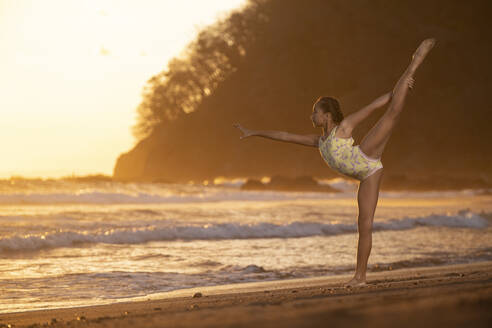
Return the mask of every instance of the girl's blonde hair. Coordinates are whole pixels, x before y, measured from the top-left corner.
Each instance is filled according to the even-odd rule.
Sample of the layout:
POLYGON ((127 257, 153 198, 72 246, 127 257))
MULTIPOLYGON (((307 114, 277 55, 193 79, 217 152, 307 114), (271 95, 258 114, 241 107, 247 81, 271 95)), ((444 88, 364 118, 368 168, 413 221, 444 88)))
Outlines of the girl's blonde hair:
POLYGON ((344 119, 343 113, 341 112, 339 103, 335 98, 324 96, 317 98, 314 107, 318 106, 324 113, 326 113, 330 112, 332 116, 333 121, 338 124, 339 123, 344 119))

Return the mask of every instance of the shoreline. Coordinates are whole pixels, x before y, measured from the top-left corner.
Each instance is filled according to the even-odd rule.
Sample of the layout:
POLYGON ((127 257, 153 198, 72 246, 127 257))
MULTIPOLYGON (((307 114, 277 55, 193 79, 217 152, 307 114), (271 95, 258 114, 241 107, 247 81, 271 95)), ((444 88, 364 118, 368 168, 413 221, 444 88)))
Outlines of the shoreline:
POLYGON ((341 285, 350 279, 352 274, 322 277, 268 281, 183 289, 136 298, 126 301, 108 304, 6 313, 0 314, 0 327, 11 325, 17 327, 48 324, 54 327, 68 327, 81 326, 88 327, 173 326, 186 327, 227 325, 248 327, 257 325, 294 327, 309 321, 309 326, 324 326, 333 319, 348 324, 354 320, 368 318, 381 327, 381 315, 395 317, 413 315, 409 322, 421 325, 424 319, 434 322, 445 319, 447 314, 454 316, 455 323, 465 320, 478 323, 492 320, 491 308, 492 302, 492 261, 429 267, 411 268, 367 273, 367 286, 347 288, 341 285), (197 293, 201 293, 202 297, 192 297, 197 293), (442 312, 443 316, 436 315, 442 312))
MULTIPOLYGON (((230 182, 240 180, 244 181, 237 190, 258 191, 301 192, 312 192, 331 193, 344 191, 332 187, 321 181, 340 179, 355 182, 356 180, 338 175, 327 177, 321 177, 313 175, 307 175, 292 177, 285 175, 273 175, 261 177, 255 176, 233 176, 226 177, 222 175, 211 177, 204 177, 200 179, 192 179, 172 180, 159 178, 147 179, 119 179, 111 175, 99 174, 94 174, 53 177, 36 177, 17 175, 1 178, 0 182, 9 184, 13 181, 49 182, 56 182, 63 181, 77 183, 112 183, 133 184, 137 183, 162 185, 189 184, 197 186, 213 186, 222 187, 228 184, 216 183, 215 180, 230 182), (270 180, 262 184, 260 180, 266 177, 270 180)), ((455 192, 465 190, 475 190, 489 195, 492 191, 492 180, 479 176, 457 177, 453 175, 445 175, 441 174, 429 175, 408 176, 399 174, 392 174, 382 180, 381 191, 388 192, 410 191, 415 192, 455 192)))

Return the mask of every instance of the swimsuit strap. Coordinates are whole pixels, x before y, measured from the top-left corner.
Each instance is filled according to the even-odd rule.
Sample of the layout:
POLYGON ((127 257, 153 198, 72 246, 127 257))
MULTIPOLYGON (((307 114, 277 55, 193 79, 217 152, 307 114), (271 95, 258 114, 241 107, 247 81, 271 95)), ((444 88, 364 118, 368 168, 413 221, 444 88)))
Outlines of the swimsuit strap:
POLYGON ((329 137, 331 138, 335 136, 336 130, 338 126, 337 124, 331 131, 329 137))
POLYGON ((324 142, 329 139, 333 139, 335 134, 336 129, 338 126, 337 124, 331 131, 329 135, 323 140, 323 136, 322 136, 318 139, 322 142, 324 142))

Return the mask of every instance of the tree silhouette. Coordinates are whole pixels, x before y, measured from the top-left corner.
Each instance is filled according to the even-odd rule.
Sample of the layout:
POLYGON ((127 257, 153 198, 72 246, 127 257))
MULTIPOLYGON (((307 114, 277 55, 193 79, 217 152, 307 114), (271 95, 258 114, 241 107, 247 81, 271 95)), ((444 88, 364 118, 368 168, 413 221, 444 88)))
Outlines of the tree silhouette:
POLYGON ((182 57, 171 59, 166 70, 149 79, 142 93, 143 100, 137 109, 138 113, 137 123, 133 128, 134 136, 138 139, 142 139, 148 136, 156 127, 169 123, 186 114, 197 110, 203 99, 213 94, 215 90, 230 74, 236 70, 246 53, 246 49, 255 39, 254 32, 258 30, 267 16, 259 14, 263 0, 250 1, 248 5, 241 13, 237 12, 232 13, 226 20, 221 20, 201 31, 193 41, 187 46, 182 57), (249 28, 256 25, 256 30, 249 28))

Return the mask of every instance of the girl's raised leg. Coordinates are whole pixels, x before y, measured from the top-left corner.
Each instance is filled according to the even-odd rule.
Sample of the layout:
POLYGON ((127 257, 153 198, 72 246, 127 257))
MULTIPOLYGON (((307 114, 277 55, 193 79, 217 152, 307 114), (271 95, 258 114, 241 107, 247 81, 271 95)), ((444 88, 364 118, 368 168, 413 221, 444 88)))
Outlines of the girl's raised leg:
POLYGON ((366 273, 368 260, 372 246, 372 229, 374 216, 378 200, 380 184, 383 170, 380 169, 360 183, 358 193, 358 205, 359 209, 358 218, 358 229, 359 237, 358 242, 356 271, 354 277, 349 282, 345 283, 345 286, 360 286, 366 284, 366 273))
POLYGON ((385 146, 399 117, 402 110, 409 85, 413 83, 413 75, 435 43, 435 39, 425 39, 420 45, 413 55, 411 63, 396 84, 393 90, 392 98, 387 110, 383 115, 362 140, 359 148, 369 157, 377 158, 381 158, 385 146))

